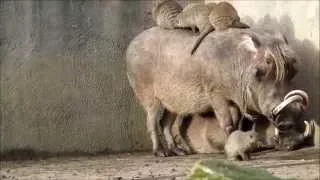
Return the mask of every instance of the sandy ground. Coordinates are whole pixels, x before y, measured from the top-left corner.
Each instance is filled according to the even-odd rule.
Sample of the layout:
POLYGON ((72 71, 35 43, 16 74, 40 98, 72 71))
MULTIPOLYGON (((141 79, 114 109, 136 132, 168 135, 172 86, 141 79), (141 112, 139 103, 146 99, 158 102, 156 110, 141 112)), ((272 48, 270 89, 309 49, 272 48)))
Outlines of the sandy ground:
MULTIPOLYGON (((66 179, 70 180, 99 179, 185 179, 186 174, 195 162, 202 159, 213 158, 222 159, 225 157, 220 154, 203 154, 175 157, 166 157, 164 158, 151 156, 151 153, 125 153, 127 154, 90 156, 74 157, 57 157, 44 159, 19 161, 1 161, 0 175, 0 179, 24 179, 28 180, 45 179, 66 179)), ((287 178, 291 177, 308 180, 319 180, 320 162, 319 158, 320 154, 319 148, 305 148, 297 151, 287 152, 273 151, 263 152, 252 154, 252 160, 244 162, 236 162, 244 166, 264 168, 278 177, 287 178)))

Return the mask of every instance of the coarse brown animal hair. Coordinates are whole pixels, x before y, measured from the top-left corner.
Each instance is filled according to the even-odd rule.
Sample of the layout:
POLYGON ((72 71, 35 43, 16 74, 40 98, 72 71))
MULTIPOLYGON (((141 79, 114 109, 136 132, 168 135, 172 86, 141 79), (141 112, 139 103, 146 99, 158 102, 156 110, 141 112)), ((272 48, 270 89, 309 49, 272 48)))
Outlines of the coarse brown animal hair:
POLYGON ((285 43, 284 43, 279 40, 275 40, 268 48, 271 56, 275 64, 275 81, 278 82, 282 82, 287 80, 291 80, 297 72, 293 65, 295 62, 296 64, 296 59, 295 55, 292 50, 291 50, 287 47, 285 43))
MULTIPOLYGON (((274 65, 270 71, 268 76, 273 76, 276 83, 280 83, 286 81, 290 81, 294 77, 297 72, 294 66, 298 59, 297 56, 292 49, 289 48, 287 41, 285 37, 283 37, 284 41, 278 36, 268 36, 272 39, 268 39, 266 44, 262 45, 256 33, 249 33, 251 34, 246 34, 253 42, 256 49, 260 48, 264 48, 268 54, 266 54, 270 57, 265 57, 271 59, 274 65)), ((238 86, 241 90, 240 98, 242 102, 240 109, 241 112, 245 112, 247 108, 248 104, 249 96, 249 85, 252 80, 249 76, 253 75, 247 72, 251 70, 249 69, 247 63, 253 63, 245 60, 249 58, 253 58, 246 55, 247 56, 238 56, 237 63, 237 67, 243 67, 238 69, 244 69, 244 71, 240 72, 240 76, 241 80, 237 82, 239 82, 238 86)))

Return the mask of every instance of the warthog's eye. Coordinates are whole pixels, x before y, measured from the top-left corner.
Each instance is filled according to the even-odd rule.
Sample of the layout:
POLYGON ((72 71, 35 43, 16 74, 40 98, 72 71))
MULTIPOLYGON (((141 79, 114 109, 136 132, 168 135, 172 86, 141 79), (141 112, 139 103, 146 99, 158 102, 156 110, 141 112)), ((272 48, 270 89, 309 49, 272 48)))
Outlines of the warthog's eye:
POLYGON ((294 126, 292 123, 284 123, 282 124, 283 123, 279 124, 278 128, 280 131, 284 131, 292 129, 294 126))
POLYGON ((270 57, 269 56, 266 60, 266 62, 268 65, 272 63, 272 58, 270 57))

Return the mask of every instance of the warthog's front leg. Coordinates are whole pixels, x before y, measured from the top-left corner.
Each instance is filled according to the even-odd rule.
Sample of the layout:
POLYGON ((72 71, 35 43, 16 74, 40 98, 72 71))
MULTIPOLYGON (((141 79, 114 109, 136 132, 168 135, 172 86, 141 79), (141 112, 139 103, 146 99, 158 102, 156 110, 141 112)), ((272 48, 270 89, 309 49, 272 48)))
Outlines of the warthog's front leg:
POLYGON ((234 107, 231 106, 229 101, 221 96, 220 96, 216 95, 218 96, 214 96, 211 101, 212 107, 213 109, 220 126, 224 131, 226 135, 228 137, 235 128, 235 126, 237 123, 234 124, 234 120, 236 122, 238 118, 236 117, 238 116, 233 115, 234 111, 234 107), (235 118, 235 120, 232 119, 235 118))

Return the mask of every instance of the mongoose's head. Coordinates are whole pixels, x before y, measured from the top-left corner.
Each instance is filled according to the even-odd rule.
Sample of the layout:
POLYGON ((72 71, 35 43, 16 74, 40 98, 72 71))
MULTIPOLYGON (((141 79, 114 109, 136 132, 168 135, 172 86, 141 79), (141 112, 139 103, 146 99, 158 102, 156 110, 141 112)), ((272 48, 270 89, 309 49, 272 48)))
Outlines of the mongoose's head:
POLYGON ((247 132, 248 134, 248 142, 251 144, 249 145, 254 145, 258 140, 258 133, 254 131, 249 131, 247 132))
POLYGON ((259 139, 258 137, 259 135, 256 131, 256 123, 254 122, 251 130, 246 132, 247 140, 250 145, 254 145, 259 139))
POLYGON ((225 30, 231 27, 238 28, 249 28, 249 26, 245 24, 240 22, 240 18, 237 11, 230 3, 226 2, 220 2, 215 6, 213 7, 211 12, 209 15, 209 20, 211 24, 216 28, 214 29, 220 31, 225 30))

